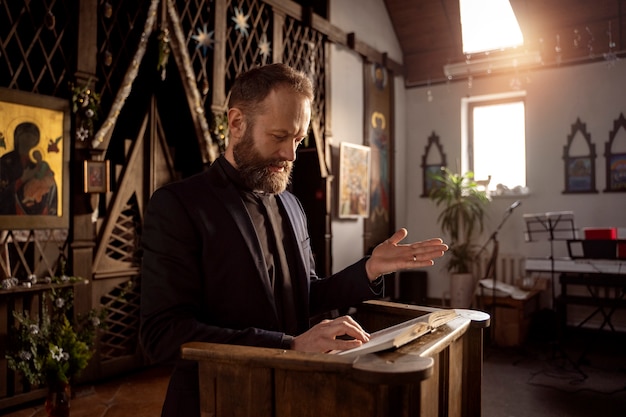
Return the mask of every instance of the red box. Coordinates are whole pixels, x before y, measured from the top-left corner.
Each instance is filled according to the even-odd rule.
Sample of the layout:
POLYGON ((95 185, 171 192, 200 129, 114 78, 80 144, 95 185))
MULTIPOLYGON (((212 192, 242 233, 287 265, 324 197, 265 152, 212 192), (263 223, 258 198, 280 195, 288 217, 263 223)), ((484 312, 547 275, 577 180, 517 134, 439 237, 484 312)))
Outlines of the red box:
POLYGON ((592 240, 617 240, 617 228, 584 228, 585 239, 592 240))

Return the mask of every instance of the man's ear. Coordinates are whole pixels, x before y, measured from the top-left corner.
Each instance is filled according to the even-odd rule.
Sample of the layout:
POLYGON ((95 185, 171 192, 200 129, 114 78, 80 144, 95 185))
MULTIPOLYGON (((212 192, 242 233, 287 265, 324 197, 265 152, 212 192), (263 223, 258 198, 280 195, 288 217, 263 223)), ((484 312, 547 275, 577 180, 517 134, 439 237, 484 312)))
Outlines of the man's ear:
POLYGON ((244 134, 246 126, 244 115, 240 109, 235 107, 228 110, 229 137, 238 139, 244 134))

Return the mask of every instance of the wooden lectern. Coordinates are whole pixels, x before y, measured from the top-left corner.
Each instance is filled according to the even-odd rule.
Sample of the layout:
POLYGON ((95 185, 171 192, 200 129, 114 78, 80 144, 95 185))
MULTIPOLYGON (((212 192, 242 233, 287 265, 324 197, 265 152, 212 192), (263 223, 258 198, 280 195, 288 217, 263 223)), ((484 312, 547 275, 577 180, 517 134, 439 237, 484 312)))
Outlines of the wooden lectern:
MULTIPOLYGON (((202 417, 331 417, 375 416, 380 417, 407 416, 481 416, 481 406, 483 329, 489 325, 489 314, 471 310, 456 310, 461 316, 432 333, 424 336, 396 350, 350 357, 340 355, 307 353, 286 350, 195 342, 182 345, 182 356, 199 362, 200 405, 202 417)), ((367 331, 372 332, 437 310, 432 308, 380 301, 371 301, 359 305, 355 317, 367 331)))

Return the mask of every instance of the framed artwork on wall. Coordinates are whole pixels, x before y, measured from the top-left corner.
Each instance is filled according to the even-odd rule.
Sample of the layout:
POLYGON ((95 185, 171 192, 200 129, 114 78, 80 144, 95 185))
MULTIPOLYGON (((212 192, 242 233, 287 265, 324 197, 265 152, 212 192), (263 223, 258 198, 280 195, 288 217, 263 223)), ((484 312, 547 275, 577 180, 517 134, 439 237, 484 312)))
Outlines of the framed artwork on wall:
POLYGON ((617 191, 626 192, 626 153, 621 154, 611 154, 607 162, 608 163, 607 168, 608 172, 607 177, 607 189, 604 191, 617 191))
POLYGON ((370 148, 364 146, 343 142, 340 145, 339 165, 340 167, 339 180, 339 204, 338 213, 340 218, 351 218, 368 217, 370 208, 370 148))
POLYGON ((447 159, 442 146, 439 142, 439 136, 433 131, 429 138, 422 157, 423 181, 423 189, 421 197, 429 197, 436 183, 433 179, 433 175, 441 174, 441 169, 447 166, 447 159))
POLYGON ((363 143, 371 148, 370 212, 364 223, 364 253, 369 253, 373 248, 386 239, 395 231, 394 204, 394 174, 393 85, 393 76, 386 67, 378 63, 366 62, 364 66, 364 138, 363 143))
POLYGON ((104 193, 109 191, 110 187, 110 181, 109 162, 108 160, 102 161, 86 160, 84 163, 84 193, 104 193))
POLYGON ((427 165, 423 167, 423 177, 424 175, 423 183, 423 192, 421 197, 429 197, 433 189, 437 186, 437 182, 433 180, 433 176, 437 175, 441 175, 442 169, 446 165, 427 165))
POLYGON ((3 88, 0 88, 0 229, 36 229, 67 228, 69 224, 69 156, 70 127, 69 102, 62 99, 3 88))
POLYGON ((567 143, 564 147, 563 154, 565 173, 565 187, 564 194, 571 193, 596 193, 595 176, 595 161, 596 157, 595 144, 591 143, 591 136, 586 129, 586 125, 578 117, 577 120, 571 127, 571 132, 567 139, 567 143))
POLYGON ((567 161, 566 173, 567 181, 566 188, 568 192, 586 192, 593 189, 593 165, 590 157, 570 157, 567 161))
POLYGON ((626 119, 622 112, 617 120, 615 120, 613 129, 609 135, 609 140, 605 145, 606 171, 606 185, 605 192, 626 192, 626 152, 623 151, 626 149, 626 119), (621 144, 617 142, 621 139, 621 144), (621 135, 617 134, 621 131, 621 135))

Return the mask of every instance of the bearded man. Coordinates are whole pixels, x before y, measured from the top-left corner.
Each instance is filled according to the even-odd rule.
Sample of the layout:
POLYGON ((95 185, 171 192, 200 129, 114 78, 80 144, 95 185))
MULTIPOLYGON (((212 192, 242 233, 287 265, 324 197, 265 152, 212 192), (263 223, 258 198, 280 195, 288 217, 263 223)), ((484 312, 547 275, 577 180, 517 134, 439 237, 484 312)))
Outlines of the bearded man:
POLYGON ((141 302, 141 339, 145 352, 153 361, 176 361, 162 412, 163 416, 199 416, 197 362, 180 359, 180 345, 193 341, 222 343, 317 352, 350 349, 367 342, 370 336, 349 315, 322 321, 311 327, 310 318, 321 313, 349 307, 383 294, 383 274, 398 270, 429 266, 448 249, 439 238, 408 244, 400 244, 408 232, 402 228, 374 250, 372 254, 330 277, 320 278, 316 274, 305 214, 298 200, 286 190, 298 146, 307 134, 314 95, 311 81, 304 75, 283 64, 272 64, 253 69, 239 76, 232 87, 228 109, 229 144, 225 152, 204 172, 179 182, 166 185, 154 193, 148 206, 143 231, 142 295, 141 302))

